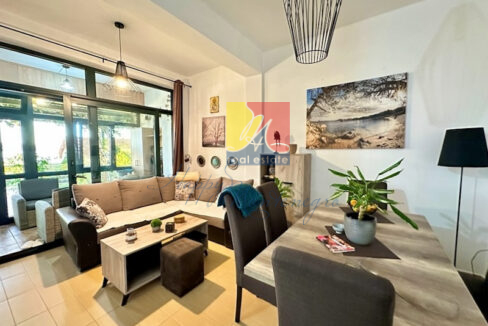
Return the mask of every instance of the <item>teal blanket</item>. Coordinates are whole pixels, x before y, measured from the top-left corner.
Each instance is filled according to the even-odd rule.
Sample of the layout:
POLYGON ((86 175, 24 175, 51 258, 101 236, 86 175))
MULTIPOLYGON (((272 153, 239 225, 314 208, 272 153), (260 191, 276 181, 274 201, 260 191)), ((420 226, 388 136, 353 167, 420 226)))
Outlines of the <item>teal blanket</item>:
POLYGON ((263 201, 262 195, 254 188, 248 184, 240 184, 231 186, 224 189, 221 193, 218 200, 218 206, 222 206, 225 207, 224 197, 227 193, 232 196, 237 207, 241 212, 244 218, 246 217, 256 210, 263 201))

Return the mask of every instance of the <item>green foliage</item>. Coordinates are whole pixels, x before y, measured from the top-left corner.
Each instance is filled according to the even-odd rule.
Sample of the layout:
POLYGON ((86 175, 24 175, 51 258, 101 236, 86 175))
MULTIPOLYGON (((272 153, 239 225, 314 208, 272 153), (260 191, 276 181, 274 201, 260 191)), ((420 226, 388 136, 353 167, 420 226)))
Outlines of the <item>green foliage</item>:
POLYGON ((402 159, 380 172, 376 177, 374 181, 367 181, 360 168, 356 166, 356 171, 359 178, 351 171, 344 173, 330 169, 329 170, 332 174, 346 179, 347 183, 341 184, 332 184, 331 186, 337 189, 330 198, 331 201, 341 196, 346 193, 348 194, 348 200, 354 210, 359 212, 358 218, 362 219, 370 206, 382 203, 390 206, 393 212, 414 228, 418 230, 418 225, 405 214, 399 210, 396 206, 398 204, 395 200, 388 199, 385 195, 394 193, 394 190, 376 189, 378 184, 399 175, 403 170, 392 171, 401 165, 403 159, 402 159), (383 175, 388 174, 387 177, 383 175))
POLYGON ((5 174, 19 174, 24 172, 24 163, 22 154, 18 154, 13 157, 9 157, 5 162, 4 166, 5 172, 5 174))
POLYGON ((294 194, 292 188, 288 185, 284 183, 278 178, 275 177, 274 182, 278 189, 282 198, 283 203, 285 206, 292 205, 293 207, 293 196, 294 194))
POLYGON ((160 227, 162 225, 162 221, 159 219, 153 219, 150 224, 152 228, 153 227, 160 227))

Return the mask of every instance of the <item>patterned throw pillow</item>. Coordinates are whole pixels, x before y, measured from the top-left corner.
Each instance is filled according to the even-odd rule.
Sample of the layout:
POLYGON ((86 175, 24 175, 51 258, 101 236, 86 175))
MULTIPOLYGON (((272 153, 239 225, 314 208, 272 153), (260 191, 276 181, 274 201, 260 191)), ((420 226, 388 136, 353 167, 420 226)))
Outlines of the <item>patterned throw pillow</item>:
POLYGON ((175 185, 175 200, 185 201, 189 200, 191 201, 195 200, 195 181, 177 181, 175 185))
POLYGON ((84 198, 81 204, 76 207, 76 212, 81 216, 87 218, 93 222, 97 228, 101 228, 106 224, 108 220, 104 212, 100 206, 95 202, 87 198, 84 198))

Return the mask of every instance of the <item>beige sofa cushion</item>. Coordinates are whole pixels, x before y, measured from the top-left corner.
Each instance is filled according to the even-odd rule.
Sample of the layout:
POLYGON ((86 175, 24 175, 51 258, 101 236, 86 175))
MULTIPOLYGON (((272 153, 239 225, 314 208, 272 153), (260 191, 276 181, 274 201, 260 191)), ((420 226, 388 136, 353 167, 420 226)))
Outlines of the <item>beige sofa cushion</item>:
POLYGON ((255 180, 251 179, 245 181, 241 181, 227 178, 223 177, 222 180, 222 186, 221 191, 230 186, 243 183, 253 186, 254 181, 255 180))
POLYGON ((120 191, 122 198, 123 210, 130 210, 141 207, 156 204, 162 202, 159 186, 156 177, 151 178, 138 180, 123 180, 119 181, 119 185, 120 191))
POLYGON ((107 214, 120 211, 122 210, 122 199, 118 184, 115 180, 114 182, 80 185, 74 184, 72 188, 73 196, 75 200, 76 206, 80 205, 85 198, 90 199, 99 205, 103 210, 107 214))
POLYGON ((200 175, 198 171, 193 172, 189 172, 187 171, 185 172, 177 172, 176 177, 175 175, 176 182, 181 181, 191 181, 198 182, 200 178, 200 175))
POLYGON ((215 202, 219 193, 221 192, 222 184, 222 177, 212 179, 202 179, 196 184, 195 195, 195 199, 208 202, 215 202))
MULTIPOLYGON (((111 229, 122 228, 125 232, 125 227, 145 221, 148 222, 153 219, 163 217, 173 213, 177 212, 181 209, 174 205, 169 205, 165 203, 160 203, 138 208, 134 210, 126 211, 122 211, 107 215, 108 222, 101 228, 96 230, 99 234, 111 229)), ((150 228, 149 224, 147 227, 150 228)))
POLYGON ((163 202, 167 202, 175 199, 175 178, 173 177, 157 177, 157 179, 159 187, 163 202))

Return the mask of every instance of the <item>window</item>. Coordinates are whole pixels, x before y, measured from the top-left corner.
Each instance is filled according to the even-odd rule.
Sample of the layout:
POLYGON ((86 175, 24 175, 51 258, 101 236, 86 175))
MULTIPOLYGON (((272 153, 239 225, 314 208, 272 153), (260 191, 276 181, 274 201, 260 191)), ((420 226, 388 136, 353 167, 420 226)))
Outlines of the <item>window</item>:
POLYGON ((131 92, 128 94, 118 94, 111 89, 108 88, 104 85, 110 80, 111 76, 104 74, 96 73, 96 89, 97 97, 107 99, 130 103, 155 108, 167 110, 171 110, 171 93, 165 90, 136 83, 135 84, 139 90, 135 92, 131 92))
POLYGON ((22 106, 22 102, 20 98, 4 97, 0 96, 0 109, 15 110, 21 110, 22 106))
POLYGON ((40 173, 44 172, 67 171, 68 167, 67 164, 65 128, 64 121, 62 120, 56 120, 34 119, 34 136, 36 152, 37 171, 40 173))
POLYGON ((86 94, 85 83, 85 70, 65 64, 61 62, 57 62, 26 54, 0 47, 0 71, 2 71, 1 79, 5 81, 44 88, 54 90, 77 94, 86 94))
POLYGON ((24 163, 23 148, 21 126, 21 121, 6 119, 0 119, 0 136, 2 144, 3 153, 4 171, 5 175, 12 175, 24 173, 24 163))

